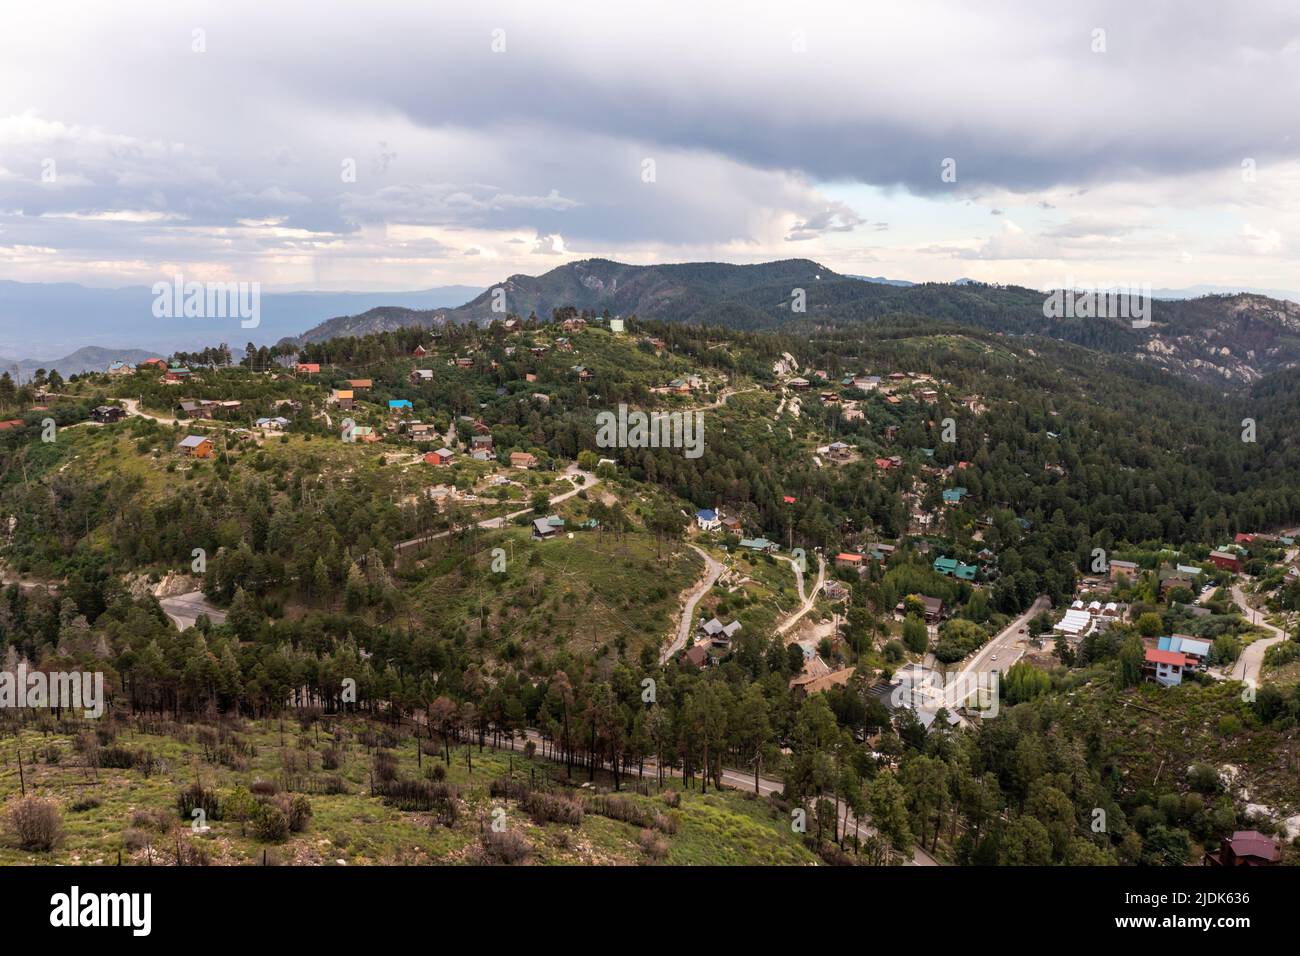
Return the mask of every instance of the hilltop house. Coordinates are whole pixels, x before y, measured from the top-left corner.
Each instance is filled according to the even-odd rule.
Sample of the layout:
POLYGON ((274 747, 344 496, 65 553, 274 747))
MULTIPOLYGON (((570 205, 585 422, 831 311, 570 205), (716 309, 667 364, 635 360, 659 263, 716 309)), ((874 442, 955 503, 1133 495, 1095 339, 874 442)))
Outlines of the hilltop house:
POLYGON ((716 511, 712 509, 702 509, 697 511, 695 516, 697 525, 702 531, 712 531, 716 530, 721 526, 721 522, 716 511))
POLYGON ((189 435, 179 442, 178 446, 186 456, 197 458, 210 458, 214 452, 212 440, 204 436, 189 435))
POLYGON ((368 378, 363 379, 351 379, 347 380, 347 385, 351 388, 356 391, 370 390, 373 386, 373 380, 368 378))
POLYGON ((538 459, 530 453, 524 452, 510 452, 510 463, 511 467, 527 469, 531 469, 537 467, 538 463, 538 459))
POLYGON ((390 414, 406 414, 413 411, 413 405, 410 400, 400 399, 396 399, 388 401, 388 406, 390 414))
POLYGON ((428 452, 424 457, 424 462, 434 465, 445 465, 450 463, 454 457, 454 452, 444 447, 437 450, 428 452))
POLYGON ((433 380, 433 369, 413 369, 408 376, 408 380, 413 384, 420 384, 424 382, 429 382, 433 380))
POLYGON ((331 401, 335 404, 342 410, 352 410, 354 406, 354 392, 350 389, 333 389, 331 395, 331 401))
POLYGON ((125 410, 119 406, 99 405, 91 412, 91 417, 93 421, 103 424, 107 424, 119 421, 126 415, 125 410))
POLYGON ((299 363, 295 365, 295 373, 300 374, 318 374, 320 371, 320 363, 299 363))

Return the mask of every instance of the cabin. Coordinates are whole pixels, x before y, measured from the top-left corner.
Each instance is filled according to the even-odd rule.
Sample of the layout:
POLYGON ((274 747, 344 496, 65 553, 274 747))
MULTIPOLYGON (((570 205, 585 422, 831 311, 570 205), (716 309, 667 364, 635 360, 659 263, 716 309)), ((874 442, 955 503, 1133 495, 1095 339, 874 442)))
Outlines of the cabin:
POLYGON ((534 519, 533 524, 532 537, 536 540, 548 540, 564 530, 565 520, 553 514, 543 518, 534 519))
POLYGON ((177 444, 185 456, 204 459, 212 456, 214 448, 211 439, 204 436, 189 435, 177 444))
POLYGON ((433 380, 433 369, 415 369, 410 372, 407 379, 413 384, 420 384, 425 382, 429 382, 433 380))
POLYGON ((100 405, 95 408, 91 413, 91 419, 96 422, 103 424, 109 424, 122 420, 126 414, 125 409, 118 406, 100 405))
POLYGON ((290 425, 289 420, 279 416, 270 418, 258 418, 255 422, 255 427, 268 431, 282 431, 290 425))
POLYGON ((437 431, 434 425, 428 423, 412 422, 407 427, 407 435, 413 441, 423 441, 438 437, 437 431))
POLYGON ((390 414, 407 414, 413 411, 413 405, 410 400, 400 399, 396 399, 388 401, 388 407, 390 414))
POLYGON ((411 354, 413 357, 422 358, 428 354, 427 350, 422 345, 417 345, 411 354))
POLYGON ((373 389, 373 380, 368 378, 363 379, 351 379, 347 380, 347 385, 355 391, 363 391, 373 389))
POLYGON ((1236 553, 1219 550, 1210 552, 1209 559, 1218 568, 1235 573, 1239 572, 1241 568, 1241 559, 1236 553))
POLYGON ((441 448, 437 450, 429 452, 424 456, 424 461, 429 464, 438 466, 448 464, 454 459, 454 452, 445 448, 441 448))
POLYGON ((827 448, 827 457, 834 460, 848 460, 851 456, 852 450, 850 446, 843 442, 837 441, 831 443, 827 448))
POLYGON ((510 463, 511 467, 527 469, 532 469, 537 467, 538 463, 538 459, 530 453, 524 452, 511 452, 510 457, 510 463))
POLYGON ((709 666, 710 660, 707 648, 702 644, 698 644, 680 653, 679 658, 684 664, 700 669, 704 669, 709 666))
POLYGON ((335 404, 342 410, 352 410, 354 406, 354 392, 350 389, 333 389, 331 395, 331 401, 335 404))
POLYGON ((320 373, 320 363, 297 363, 294 370, 296 374, 304 374, 311 375, 320 373))
POLYGON ((1136 574, 1138 567, 1134 562, 1115 560, 1109 561, 1109 577, 1112 582, 1117 581, 1122 577, 1133 578, 1136 574))
POLYGON ((1255 830, 1234 831, 1231 837, 1222 837, 1219 850, 1205 853, 1203 864, 1207 866, 1230 867, 1246 866, 1250 867, 1275 865, 1281 861, 1281 851, 1277 841, 1255 830))
POLYGON ((779 546, 765 538, 761 537, 750 539, 743 539, 739 542, 739 546, 746 549, 765 553, 772 553, 779 550, 779 546))
POLYGON ((178 384, 188 379, 191 373, 187 368, 181 367, 169 368, 164 375, 164 382, 170 384, 178 384))
POLYGON ((182 411, 187 418, 194 419, 212 419, 212 408, 200 402, 189 400, 183 400, 179 404, 182 411))
POLYGON ((835 562, 835 566, 838 568, 859 569, 862 565, 864 560, 863 555, 850 552, 842 552, 836 555, 835 562))
POLYGON ((167 370, 167 363, 163 358, 153 357, 140 362, 138 367, 140 370, 151 369, 155 369, 163 371, 167 370))

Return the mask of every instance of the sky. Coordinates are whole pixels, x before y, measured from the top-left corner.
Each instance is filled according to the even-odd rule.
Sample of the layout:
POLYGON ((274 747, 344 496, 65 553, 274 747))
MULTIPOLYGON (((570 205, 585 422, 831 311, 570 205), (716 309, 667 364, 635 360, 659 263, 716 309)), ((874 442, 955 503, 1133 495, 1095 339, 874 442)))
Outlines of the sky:
POLYGON ((810 258, 843 273, 944 282, 964 277, 1044 288, 1076 283, 1298 290, 1300 250, 1300 6, 1292 2, 1225 3, 1109 2, 710 2, 416 3, 81 2, 0 3, 0 279, 123 287, 172 278, 260 282, 264 289, 400 290, 455 284, 479 286, 591 256, 636 263, 810 258))

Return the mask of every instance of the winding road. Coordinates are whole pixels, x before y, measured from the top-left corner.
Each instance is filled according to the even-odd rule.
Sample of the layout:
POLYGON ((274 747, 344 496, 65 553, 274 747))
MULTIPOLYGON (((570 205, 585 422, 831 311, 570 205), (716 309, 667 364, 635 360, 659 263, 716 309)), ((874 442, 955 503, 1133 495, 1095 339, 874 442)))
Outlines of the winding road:
POLYGON ((660 665, 664 664, 685 647, 690 632, 696 606, 714 585, 724 569, 723 565, 693 543, 687 545, 705 561, 706 570, 703 579, 687 599, 682 612, 675 637, 660 653, 660 665))
POLYGON ((817 554, 818 564, 818 575, 817 580, 810 594, 805 594, 804 572, 798 561, 787 557, 779 558, 790 563, 795 573, 798 592, 801 600, 801 606, 796 610, 790 613, 786 618, 776 629, 776 634, 784 634, 809 612, 814 605, 816 597, 824 587, 826 566, 825 559, 821 554, 817 554))
POLYGON ((1264 657, 1268 648, 1286 639, 1287 635, 1280 629, 1264 620, 1262 615, 1247 603, 1246 596, 1238 584, 1234 583, 1230 589, 1235 603, 1242 608, 1249 622, 1272 633, 1273 637, 1256 639, 1244 649, 1229 671, 1225 672, 1210 671, 1218 676, 1229 679, 1242 681, 1252 686, 1259 686, 1264 657))
MULTIPOLYGON (((552 505, 559 503, 599 484, 601 480, 592 473, 584 471, 574 464, 569 466, 561 476, 574 482, 574 488, 550 499, 552 505), (580 477, 584 480, 580 483, 576 480, 580 477)), ((394 546, 395 553, 400 556, 403 551, 432 541, 447 537, 451 534, 451 530, 446 530, 420 536, 399 543, 394 546)), ((505 515, 486 519, 476 522, 476 526, 483 529, 494 529, 504 527, 506 523, 517 517, 531 512, 532 508, 525 508, 505 515)))

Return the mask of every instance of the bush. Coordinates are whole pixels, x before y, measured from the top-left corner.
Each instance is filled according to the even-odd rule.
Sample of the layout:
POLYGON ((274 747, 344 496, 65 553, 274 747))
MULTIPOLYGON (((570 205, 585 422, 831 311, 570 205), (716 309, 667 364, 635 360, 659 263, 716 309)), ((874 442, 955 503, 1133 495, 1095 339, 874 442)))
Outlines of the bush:
POLYGON ((341 754, 336 748, 330 747, 323 751, 321 759, 322 769, 329 770, 337 770, 341 762, 341 754))
POLYGON ((122 837, 124 848, 129 852, 134 852, 143 849, 151 843, 151 837, 146 831, 136 828, 128 828, 123 833, 122 837))
POLYGON ((99 749, 97 759, 97 767, 107 769, 130 769, 136 764, 136 753, 126 747, 109 746, 99 749))
POLYGON ((519 832, 510 830, 499 832, 488 829, 482 834, 480 842, 480 858, 486 864, 516 865, 527 861, 532 855, 533 847, 519 832))
POLYGON ((206 790, 198 780, 178 795, 177 803, 180 816, 187 821, 193 819, 193 812, 196 808, 202 809, 207 820, 221 820, 219 796, 215 790, 206 790))
POLYGON ((277 807, 266 803, 259 810, 253 820, 254 833, 257 839, 267 842, 280 842, 287 838, 290 829, 288 820, 284 813, 277 807))
POLYGON ((27 796, 11 801, 5 811, 5 824, 10 835, 22 849, 47 852, 59 846, 63 836, 61 816, 58 805, 54 800, 36 796, 27 796))
POLYGON ((573 826, 581 825, 584 813, 583 806, 577 801, 561 796, 537 792, 532 792, 520 803, 536 825, 542 825, 552 822, 557 822, 573 826))
POLYGON ((69 805, 69 811, 76 813, 85 812, 97 808, 101 805, 102 801, 97 796, 87 796, 79 799, 69 805))
POLYGON ((667 843, 650 829, 642 829, 640 833, 638 842, 642 851, 652 860, 657 861, 661 860, 667 855, 668 849, 667 843))
POLYGON ((291 796, 286 794, 276 798, 275 805, 285 817, 288 828, 291 832, 301 832, 306 829, 313 814, 310 802, 307 797, 301 794, 296 794, 291 796))

